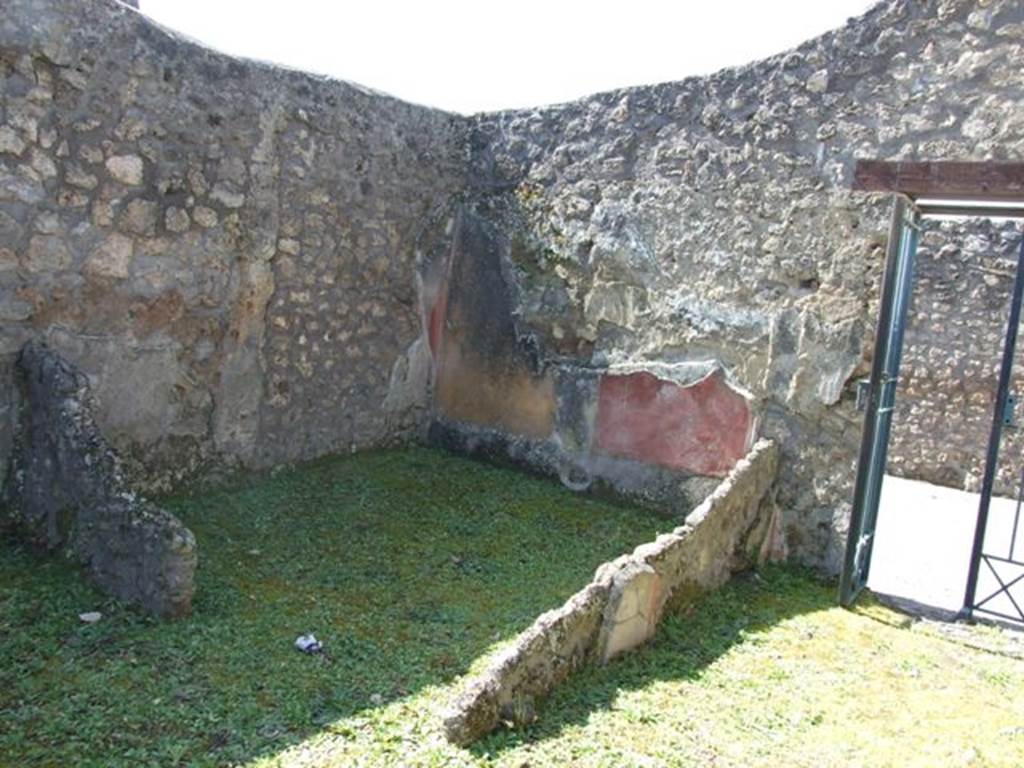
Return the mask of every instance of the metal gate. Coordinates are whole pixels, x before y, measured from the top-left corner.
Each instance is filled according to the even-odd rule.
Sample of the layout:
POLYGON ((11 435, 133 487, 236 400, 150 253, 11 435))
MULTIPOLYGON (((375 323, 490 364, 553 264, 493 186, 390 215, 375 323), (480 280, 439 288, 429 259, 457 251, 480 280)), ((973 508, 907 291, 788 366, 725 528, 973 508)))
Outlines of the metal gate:
MULTIPOLYGON (((840 584, 840 604, 849 606, 866 585, 870 568, 895 399, 922 215, 947 212, 947 208, 919 206, 907 198, 897 195, 893 209, 878 319, 873 364, 866 394, 866 409, 843 569, 840 584)), ((1002 442, 1006 429, 1016 429, 1012 416, 1014 399, 1010 391, 1024 291, 1024 246, 1022 242, 1013 285, 973 543, 964 602, 959 617, 972 618, 978 615, 1024 623, 1024 542, 1017 542, 1019 532, 1024 536, 1021 516, 1024 509, 1024 456, 1022 460, 1012 520, 1000 522, 1011 531, 998 547, 986 540, 991 524, 991 507, 1002 442)))
POLYGON ((1024 491, 1024 465, 1018 478, 1015 509, 1008 541, 999 546, 990 544, 985 540, 991 524, 990 515, 994 483, 998 467, 1001 445, 1005 430, 1015 428, 1013 421, 1013 398, 1010 392, 1024 288, 1024 243, 1022 243, 1017 265, 1006 331, 984 473, 962 617, 971 619, 975 614, 1024 623, 1024 555, 1017 543, 1024 491))
MULTIPOLYGON (((840 587, 840 604, 850 605, 865 585, 870 567, 907 311, 912 283, 920 220, 929 216, 974 216, 1024 219, 1024 163, 937 161, 893 161, 864 159, 856 162, 852 189, 867 192, 890 192, 896 195, 890 231, 871 376, 866 391, 866 413, 857 470, 854 497, 840 587)), ((992 498, 1004 429, 1011 428, 1013 399, 1009 393, 1024 289, 1024 246, 1023 242, 1015 277, 1001 365, 964 602, 960 615, 966 618, 979 614, 1024 622, 1024 542, 1016 542, 1024 503, 1024 469, 1022 465, 1015 508, 1009 516, 1003 500, 997 501, 1001 526, 1012 526, 1008 543, 991 546, 992 498)))
POLYGON ((840 604, 849 606, 866 584, 869 571, 896 392, 907 312, 909 304, 920 224, 920 211, 906 198, 897 195, 894 203, 877 325, 875 349, 867 397, 866 412, 856 476, 854 497, 840 587, 840 604))

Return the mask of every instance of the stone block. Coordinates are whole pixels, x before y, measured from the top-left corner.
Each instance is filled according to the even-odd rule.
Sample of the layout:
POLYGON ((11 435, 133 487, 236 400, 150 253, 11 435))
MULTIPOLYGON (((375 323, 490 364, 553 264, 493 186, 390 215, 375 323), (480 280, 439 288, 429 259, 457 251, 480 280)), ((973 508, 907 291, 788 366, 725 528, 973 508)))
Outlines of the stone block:
POLYGON ((73 261, 72 256, 66 244, 59 236, 38 235, 31 238, 24 260, 24 267, 31 272, 54 272, 68 269, 73 261))
POLYGON ((108 158, 105 164, 108 171, 112 177, 123 184, 131 186, 137 186, 142 184, 144 175, 144 163, 141 157, 134 155, 119 155, 108 158))
POLYGON ((172 206, 165 211, 165 224, 166 228, 169 232, 180 233, 188 231, 190 227, 190 221, 188 213, 185 209, 172 206))
POLYGON ((120 219, 120 227, 130 233, 142 236, 151 236, 155 234, 159 211, 159 207, 156 202, 142 199, 135 199, 128 203, 120 219))
POLYGON ((9 154, 19 156, 23 153, 26 147, 24 142, 14 129, 9 126, 0 126, 0 154, 9 154))
POLYGON ((87 258, 84 265, 84 270, 89 273, 116 278, 127 278, 134 249, 134 242, 130 237, 112 232, 107 239, 94 249, 87 258))
POLYGON ((630 650, 646 642, 653 636, 660 617, 662 601, 662 579, 654 568, 644 563, 633 561, 614 576, 598 644, 598 656, 604 662, 625 651, 630 650))

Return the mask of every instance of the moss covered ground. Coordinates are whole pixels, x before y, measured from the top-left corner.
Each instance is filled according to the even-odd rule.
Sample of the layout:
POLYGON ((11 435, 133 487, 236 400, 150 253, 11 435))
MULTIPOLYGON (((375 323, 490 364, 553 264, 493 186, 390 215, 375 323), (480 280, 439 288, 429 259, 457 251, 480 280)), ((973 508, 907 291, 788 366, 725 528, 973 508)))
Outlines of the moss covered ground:
POLYGON ((595 567, 670 526, 642 510, 571 494, 556 484, 424 449, 334 458, 237 483, 227 490, 164 500, 198 535, 201 562, 194 615, 173 624, 152 620, 105 598, 61 561, 37 558, 10 541, 0 542, 0 766, 240 765, 253 766, 671 766, 1024 765, 1024 662, 909 629, 897 615, 875 605, 853 613, 834 608, 834 590, 801 570, 776 567, 736 579, 685 617, 671 617, 648 649, 579 675, 540 708, 540 722, 525 730, 502 730, 469 749, 452 748, 441 738, 438 716, 463 675, 482 664, 484 656, 586 583, 595 567), (308 631, 324 641, 326 653, 308 657, 291 647, 296 635, 308 631), (93 609, 104 613, 97 624, 82 624, 77 614, 93 609))

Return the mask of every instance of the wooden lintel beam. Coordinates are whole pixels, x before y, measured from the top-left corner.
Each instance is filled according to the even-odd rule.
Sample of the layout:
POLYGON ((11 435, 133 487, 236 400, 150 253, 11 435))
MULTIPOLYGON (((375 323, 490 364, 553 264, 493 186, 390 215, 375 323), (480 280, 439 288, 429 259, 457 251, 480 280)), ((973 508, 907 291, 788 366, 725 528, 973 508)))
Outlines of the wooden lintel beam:
POLYGON ((1024 163, 980 162, 926 162, 857 160, 852 189, 862 191, 902 193, 914 199, 923 198, 976 200, 982 201, 1024 200, 1024 163))

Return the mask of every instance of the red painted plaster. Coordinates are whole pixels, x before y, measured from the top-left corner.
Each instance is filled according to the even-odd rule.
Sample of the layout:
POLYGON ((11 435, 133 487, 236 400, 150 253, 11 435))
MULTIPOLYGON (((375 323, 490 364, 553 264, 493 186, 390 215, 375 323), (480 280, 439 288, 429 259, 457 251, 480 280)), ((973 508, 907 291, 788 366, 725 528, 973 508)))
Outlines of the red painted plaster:
POLYGON ((725 476, 748 450, 753 416, 747 400, 727 384, 722 373, 717 371, 689 386, 660 379, 647 372, 605 376, 600 380, 596 421, 596 450, 609 455, 633 459, 695 474, 725 476))
POLYGON ((448 291, 447 280, 438 289, 428 316, 427 328, 430 350, 435 361, 437 361, 442 339, 447 307, 448 291))

